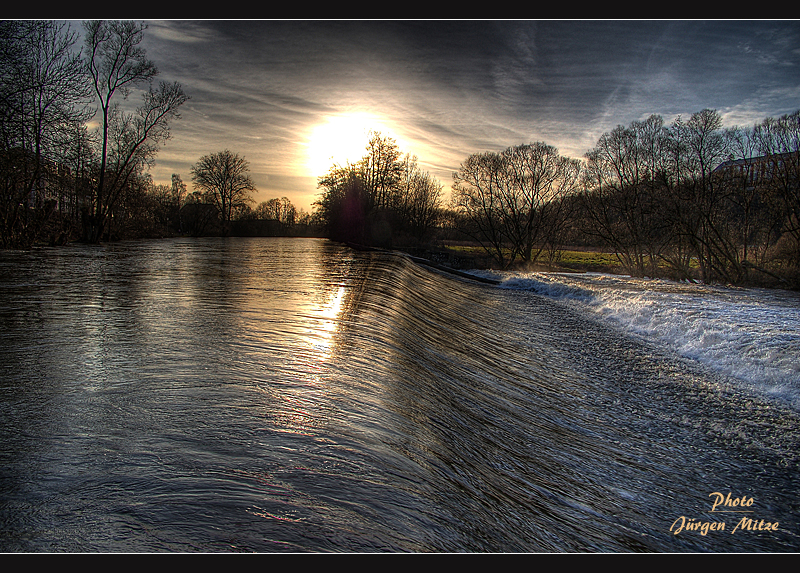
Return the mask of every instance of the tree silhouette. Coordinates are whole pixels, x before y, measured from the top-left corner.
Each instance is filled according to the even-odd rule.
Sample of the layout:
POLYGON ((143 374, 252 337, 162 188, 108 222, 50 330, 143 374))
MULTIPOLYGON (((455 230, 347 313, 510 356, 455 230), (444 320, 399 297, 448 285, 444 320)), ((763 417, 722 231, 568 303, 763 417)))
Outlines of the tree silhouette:
POLYGON ((157 88, 150 87, 143 95, 143 104, 133 113, 124 113, 115 103, 117 94, 126 100, 132 88, 150 81, 159 73, 154 63, 146 58, 145 50, 140 47, 146 25, 127 21, 94 21, 85 23, 88 66, 101 115, 100 162, 97 183, 93 190, 91 212, 86 214, 85 237, 88 242, 97 242, 101 239, 108 215, 133 175, 151 162, 162 142, 169 138, 169 120, 179 117, 178 108, 189 99, 177 83, 169 84, 161 82, 157 88))
POLYGON ((439 213, 442 185, 430 175, 420 170, 414 157, 403 155, 394 139, 384 136, 377 132, 371 132, 363 157, 358 162, 342 167, 335 164, 327 174, 319 178, 317 186, 323 189, 321 198, 315 203, 318 215, 329 237, 340 241, 388 246, 400 235, 409 234, 420 239, 435 223, 439 213))
POLYGON ((233 214, 239 209, 246 206, 253 201, 248 192, 256 190, 254 184, 249 174, 249 165, 246 159, 226 149, 221 152, 204 156, 191 169, 192 177, 195 187, 209 194, 217 208, 223 223, 223 232, 227 234, 233 214))
POLYGON ((74 148, 80 126, 92 115, 87 109, 90 93, 88 77, 79 53, 74 49, 78 36, 68 25, 49 21, 6 21, 0 23, 0 177, 3 182, 0 203, 0 244, 5 247, 26 245, 35 239, 36 225, 29 218, 32 209, 40 209, 46 197, 56 165, 67 161, 66 157, 74 148))
POLYGON ((579 162, 561 156, 556 148, 540 142, 506 148, 500 153, 490 152, 471 155, 461 166, 459 171, 454 173, 453 196, 455 206, 470 224, 465 230, 502 266, 511 265, 517 257, 526 262, 535 262, 540 253, 552 243, 554 234, 561 226, 561 204, 564 197, 575 192, 580 174, 579 162))

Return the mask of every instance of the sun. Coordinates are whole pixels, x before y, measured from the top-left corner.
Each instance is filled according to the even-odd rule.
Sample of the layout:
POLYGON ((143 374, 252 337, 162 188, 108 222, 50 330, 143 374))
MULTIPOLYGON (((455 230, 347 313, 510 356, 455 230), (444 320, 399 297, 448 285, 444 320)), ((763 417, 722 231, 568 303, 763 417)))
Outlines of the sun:
POLYGON ((307 159, 307 165, 310 175, 319 177, 327 173, 333 165, 344 165, 357 162, 366 154, 366 148, 371 131, 384 133, 385 129, 379 118, 366 113, 350 113, 327 117, 311 129, 308 140, 307 159))

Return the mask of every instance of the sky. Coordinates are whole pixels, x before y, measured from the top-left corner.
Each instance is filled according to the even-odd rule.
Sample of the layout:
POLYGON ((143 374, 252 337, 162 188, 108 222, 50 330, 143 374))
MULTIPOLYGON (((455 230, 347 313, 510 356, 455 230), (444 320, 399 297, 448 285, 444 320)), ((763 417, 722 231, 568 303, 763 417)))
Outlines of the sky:
POLYGON ((246 158, 257 189, 255 203, 285 196, 297 207, 309 212, 320 191, 316 182, 332 165, 362 158, 370 128, 396 140, 401 151, 416 156, 420 167, 440 180, 448 197, 453 174, 469 155, 539 141, 555 146, 564 155, 581 159, 605 132, 658 113, 667 123, 707 108, 719 111, 726 127, 747 126, 800 109, 800 21, 786 20, 664 20, 452 20, 359 21, 355 20, 148 20, 143 46, 160 71, 158 79, 179 82, 191 98, 181 109, 181 118, 171 124, 172 137, 161 150, 151 171, 155 182, 168 184, 173 173, 179 174, 192 190, 190 168, 204 155, 228 149, 246 158))

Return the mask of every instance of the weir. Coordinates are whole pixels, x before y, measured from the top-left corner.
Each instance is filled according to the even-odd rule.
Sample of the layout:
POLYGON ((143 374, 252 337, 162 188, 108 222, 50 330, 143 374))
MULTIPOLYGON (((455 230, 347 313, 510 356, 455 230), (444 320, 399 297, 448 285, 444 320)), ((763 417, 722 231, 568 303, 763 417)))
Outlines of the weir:
POLYGON ((4 551, 519 552, 544 551, 792 551, 798 547, 794 494, 797 490, 798 416, 793 409, 740 390, 723 375, 536 292, 464 280, 393 253, 355 250, 325 241, 285 239, 180 239, 2 254, 0 261, 0 362, 1 454, 6 461, 0 483, 4 551), (711 512, 712 491, 752 498, 753 521, 781 524, 776 530, 672 534, 670 528, 679 516, 702 516, 711 512))

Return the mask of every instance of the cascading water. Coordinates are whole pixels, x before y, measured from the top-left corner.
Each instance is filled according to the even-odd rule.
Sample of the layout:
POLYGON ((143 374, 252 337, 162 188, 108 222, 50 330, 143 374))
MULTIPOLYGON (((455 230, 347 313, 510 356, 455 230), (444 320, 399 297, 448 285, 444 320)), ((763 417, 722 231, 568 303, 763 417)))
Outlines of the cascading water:
MULTIPOLYGON (((432 270, 397 254, 354 251, 326 241, 299 239, 177 239, 92 247, 72 247, 0 254, 0 514, 3 551, 249 551, 272 552, 345 551, 493 552, 566 551, 797 551, 797 466, 800 429, 791 359, 781 360, 765 392, 754 369, 749 384, 717 354, 707 361, 684 351, 695 335, 684 311, 654 310, 642 288, 637 320, 622 324, 632 289, 590 278, 504 277, 501 286, 491 286, 432 270), (752 503, 713 507, 716 492, 752 503), (725 521, 725 530, 702 530, 701 524, 725 521), (555 279, 563 300, 543 291, 555 279), (656 322, 672 332, 658 338, 656 322)), ((772 358, 792 354, 794 331, 769 310, 753 327, 781 332, 753 352, 765 369, 772 358)), ((733 307, 753 294, 727 290, 733 307)))

